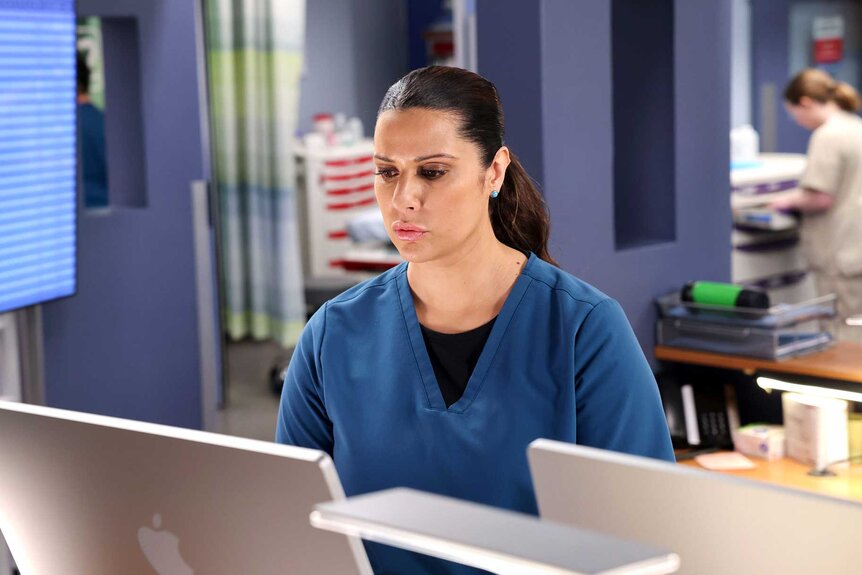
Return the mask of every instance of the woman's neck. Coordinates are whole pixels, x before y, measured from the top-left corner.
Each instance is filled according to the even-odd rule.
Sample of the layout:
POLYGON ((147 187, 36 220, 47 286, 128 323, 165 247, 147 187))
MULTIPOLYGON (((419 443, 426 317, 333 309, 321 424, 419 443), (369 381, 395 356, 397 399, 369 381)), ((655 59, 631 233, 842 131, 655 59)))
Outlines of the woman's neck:
POLYGON ((444 333, 459 333, 485 324, 498 314, 527 260, 527 256, 501 243, 491 233, 487 236, 446 259, 409 265, 407 272, 416 311, 420 323, 430 329, 444 333))
POLYGON ((820 122, 817 127, 819 127, 826 123, 842 111, 842 110, 835 101, 830 101, 823 104, 820 113, 820 122))

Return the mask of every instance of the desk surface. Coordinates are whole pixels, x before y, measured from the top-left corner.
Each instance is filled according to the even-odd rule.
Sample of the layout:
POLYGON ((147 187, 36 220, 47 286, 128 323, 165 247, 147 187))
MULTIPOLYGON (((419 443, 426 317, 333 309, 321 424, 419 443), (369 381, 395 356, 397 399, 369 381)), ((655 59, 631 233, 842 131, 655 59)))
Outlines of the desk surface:
MULTIPOLYGON (((837 466, 832 470, 837 474, 833 477, 814 477, 807 474, 811 467, 787 458, 770 462, 756 457, 749 457, 757 467, 749 470, 725 471, 719 472, 744 478, 758 480, 789 487, 812 491, 820 494, 847 499, 862 501, 862 465, 856 464, 843 467, 837 466)), ((689 460, 679 463, 685 465, 704 469, 693 460, 689 460)))
POLYGON ((752 373, 759 370, 812 376, 858 383, 862 384, 862 344, 850 342, 837 342, 836 344, 822 351, 799 357, 778 361, 739 356, 719 354, 664 346, 655 346, 655 358, 660 360, 729 369, 752 373))

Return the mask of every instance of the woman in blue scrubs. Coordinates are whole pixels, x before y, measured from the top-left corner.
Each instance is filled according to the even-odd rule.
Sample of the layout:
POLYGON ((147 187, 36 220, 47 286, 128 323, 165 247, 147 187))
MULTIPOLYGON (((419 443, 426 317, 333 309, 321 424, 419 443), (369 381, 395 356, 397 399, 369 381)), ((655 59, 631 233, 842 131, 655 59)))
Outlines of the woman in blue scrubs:
MULTIPOLYGON (((432 67, 412 71, 388 89, 379 110, 374 139, 376 171, 375 194, 390 236, 405 263, 330 300, 311 318, 301 337, 285 377, 277 433, 278 442, 320 449, 332 455, 347 496, 399 486, 405 486, 528 513, 538 513, 525 454, 528 444, 536 438, 548 438, 673 461, 672 449, 655 380, 621 307, 600 291, 558 268, 547 251, 548 215, 541 195, 512 152, 503 143, 503 114, 495 87, 481 76, 458 68, 432 67)), ((381 545, 365 545, 377 574, 450 574, 479 572, 470 568, 381 545)))

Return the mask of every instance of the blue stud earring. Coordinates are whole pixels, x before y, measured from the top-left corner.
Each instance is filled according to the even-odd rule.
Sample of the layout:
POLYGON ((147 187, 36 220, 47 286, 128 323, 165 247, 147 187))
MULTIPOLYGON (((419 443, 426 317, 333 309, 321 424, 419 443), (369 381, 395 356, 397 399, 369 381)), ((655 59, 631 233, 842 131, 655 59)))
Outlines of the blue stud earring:
POLYGON ((497 190, 493 190, 491 194, 491 198, 497 198, 499 195, 499 191, 497 190))

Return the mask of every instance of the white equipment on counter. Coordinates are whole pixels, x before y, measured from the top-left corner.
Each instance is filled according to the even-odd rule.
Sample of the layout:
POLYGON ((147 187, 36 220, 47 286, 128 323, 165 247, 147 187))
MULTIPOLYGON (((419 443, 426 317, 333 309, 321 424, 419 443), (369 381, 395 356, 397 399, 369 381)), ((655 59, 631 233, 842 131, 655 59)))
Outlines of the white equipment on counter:
POLYGON ((782 401, 787 456, 806 464, 813 465, 819 470, 826 470, 830 464, 845 461, 848 457, 848 402, 844 400, 794 393, 783 393, 782 401))
POLYGON ((731 172, 731 205, 733 216, 731 280, 735 283, 756 285, 767 289, 773 302, 796 303, 813 298, 817 295, 813 279, 806 274, 808 266, 799 247, 798 223, 793 216, 767 209, 768 203, 785 196, 797 193, 799 181, 806 167, 806 157, 800 154, 759 154, 755 161, 738 164, 731 172))

